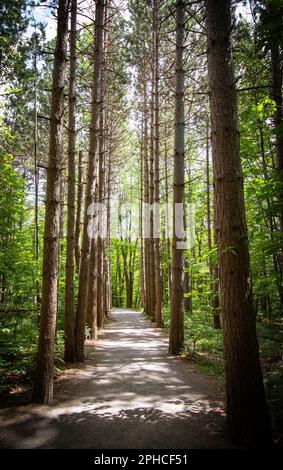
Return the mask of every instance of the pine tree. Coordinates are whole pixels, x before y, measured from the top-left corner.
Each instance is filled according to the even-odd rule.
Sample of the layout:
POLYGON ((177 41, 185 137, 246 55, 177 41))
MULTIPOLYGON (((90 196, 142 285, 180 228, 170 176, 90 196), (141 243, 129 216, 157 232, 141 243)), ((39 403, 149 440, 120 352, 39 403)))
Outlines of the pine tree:
POLYGON ((173 191, 173 231, 172 254, 172 275, 171 288, 170 311, 170 324, 169 353, 173 355, 177 355, 182 351, 184 343, 184 323, 183 300, 183 247, 184 239, 180 233, 180 224, 182 229, 183 222, 177 214, 177 211, 184 202, 184 62, 185 19, 185 5, 183 0, 177 0, 176 7, 176 60, 175 105, 175 137, 173 191))
POLYGON ((65 68, 67 57, 68 12, 69 0, 59 0, 57 33, 52 83, 52 90, 50 120, 49 151, 49 161, 47 171, 46 206, 44 236, 42 286, 42 296, 40 330, 38 345, 38 352, 33 393, 33 400, 38 403, 51 405, 53 401, 53 382, 54 364, 53 359, 55 335, 57 308, 57 282, 58 260, 58 244, 60 224, 60 196, 63 149, 63 128, 64 106, 65 76, 65 68))
POLYGON ((207 10, 208 60, 208 76, 212 131, 212 147, 218 247, 220 274, 221 304, 223 323, 226 380, 227 428, 230 437, 233 441, 240 442, 250 447, 258 447, 270 444, 270 435, 256 333, 255 316, 252 294, 252 286, 249 262, 249 253, 243 189, 243 181, 237 124, 237 109, 235 83, 231 54, 231 4, 229 0, 207 0, 206 5, 207 10))
POLYGON ((75 358, 74 329, 74 264, 75 242, 75 166, 76 144, 76 74, 77 62, 76 51, 77 33, 76 29, 77 15, 77 0, 72 0, 71 9, 70 53, 69 97, 68 141, 68 190, 67 201, 68 209, 67 232, 66 265, 65 300, 65 352, 64 357, 66 362, 73 362, 75 358))
POLYGON ((85 202, 83 228, 79 281, 77 315, 75 331, 76 361, 84 361, 84 350, 87 302, 87 293, 91 239, 89 233, 89 222, 92 222, 91 217, 91 208, 94 202, 96 165, 98 161, 99 149, 100 118, 101 96, 102 51, 103 45, 103 23, 105 2, 101 0, 96 0, 95 27, 95 51, 93 67, 92 104, 89 143, 89 150, 87 180, 87 185, 85 197, 85 202))

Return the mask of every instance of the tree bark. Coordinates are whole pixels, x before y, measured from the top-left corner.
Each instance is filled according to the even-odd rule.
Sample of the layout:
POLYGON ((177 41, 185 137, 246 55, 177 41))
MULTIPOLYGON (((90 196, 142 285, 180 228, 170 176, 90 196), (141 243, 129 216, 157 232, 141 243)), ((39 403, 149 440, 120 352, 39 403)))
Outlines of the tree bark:
MULTIPOLYGON (((106 287, 107 293, 106 297, 105 314, 108 316, 112 309, 112 293, 111 270, 110 254, 111 246, 111 235, 110 231, 111 209, 110 205, 111 193, 111 184, 112 168, 111 153, 111 149, 109 145, 108 152, 108 157, 107 180, 107 192, 106 196, 107 212, 107 229, 106 252, 106 287)), ((109 139, 110 139, 110 134, 108 135, 109 139)))
MULTIPOLYGON (((279 224, 281 236, 283 237, 283 110, 282 87, 282 78, 283 74, 282 69, 282 55, 279 46, 274 45, 271 49, 272 82, 272 97, 276 105, 276 110, 274 116, 274 124, 276 144, 276 166, 280 187, 278 196, 279 214, 279 224)), ((280 271, 283 272, 283 248, 279 252, 280 271)), ((280 288, 282 294, 282 276, 280 282, 280 288)))
MULTIPOLYGON (((280 230, 283 234, 283 168, 283 133, 282 129, 283 123, 283 110, 282 87, 282 54, 280 54, 279 46, 275 46, 271 48, 272 80, 272 97, 275 102, 276 106, 276 111, 274 117, 274 121, 276 144, 277 170, 280 183, 282 187, 279 193, 279 210, 280 230)), ((283 264, 283 255, 281 261, 283 264)), ((283 266, 281 265, 281 266, 283 270, 283 266)))
POLYGON ((219 257, 221 301, 223 324, 226 383, 227 431, 233 441, 252 447, 267 446, 270 442, 270 435, 256 333, 255 316, 252 298, 252 290, 243 188, 243 177, 240 158, 235 81, 232 65, 230 34, 231 30, 231 5, 229 0, 206 0, 207 11, 208 57, 208 76, 212 129, 212 150, 214 177, 218 251, 219 257))
POLYGON ((155 195, 155 190, 154 186, 155 182, 155 177, 154 173, 155 167, 154 156, 155 158, 154 146, 155 142, 154 135, 155 130, 154 121, 155 114, 154 107, 154 73, 152 73, 151 82, 151 89, 150 112, 150 150, 149 173, 149 193, 151 209, 150 212, 150 237, 149 241, 150 275, 150 314, 151 320, 156 321, 156 314, 155 310, 156 304, 156 290, 155 267, 155 251, 154 228, 154 213, 153 206, 155 195))
POLYGON ((38 311, 38 317, 39 319, 40 307, 40 292, 38 275, 39 261, 39 203, 39 179, 38 156, 38 110, 37 112, 38 101, 37 97, 38 91, 38 81, 37 58, 37 52, 38 44, 35 44, 34 63, 34 72, 35 76, 34 81, 34 187, 35 191, 34 212, 34 250, 36 271, 36 275, 35 284, 36 288, 35 301, 36 308, 38 311))
POLYGON ((103 315, 107 317, 110 310, 109 305, 109 300, 111 296, 110 265, 110 224, 111 210, 110 203, 111 181, 111 151, 109 125, 109 115, 110 111, 109 106, 108 78, 109 58, 110 34, 111 17, 110 14, 110 2, 107 0, 105 6, 104 35, 104 58, 103 73, 104 87, 102 87, 102 94, 104 97, 103 115, 104 121, 103 133, 104 155, 104 186, 103 193, 104 202, 106 205, 106 229, 105 238, 103 242, 103 273, 104 271, 103 284, 104 297, 103 304, 103 315))
MULTIPOLYGON (((98 201, 100 204, 104 204, 105 182, 105 131, 104 127, 106 126, 106 102, 105 98, 106 86, 106 67, 107 63, 106 58, 108 43, 108 27, 107 23, 108 13, 108 0, 105 1, 104 17, 103 40, 102 48, 101 83, 100 127, 99 142, 98 171, 98 201)), ((104 292, 105 288, 104 281, 104 240, 100 233, 102 227, 99 227, 97 242, 96 269, 96 283, 97 327, 100 328, 104 326, 104 292)))
MULTIPOLYGON (((218 282, 218 268, 213 263, 210 254, 209 256, 209 271, 211 280, 210 287, 211 308, 212 312, 213 320, 213 325, 215 329, 221 329, 220 316, 219 305, 218 282)), ((207 225, 208 247, 210 253, 212 249, 212 241, 211 218, 211 208, 210 185, 210 175, 209 152, 210 143, 209 128, 209 121, 207 117, 206 128, 206 189, 207 217, 207 225)), ((217 221, 215 219, 214 223, 217 221)))
POLYGON ((66 266, 65 299, 65 345, 64 358, 66 362, 74 362, 75 356, 74 319, 74 262, 75 240, 75 166, 76 144, 76 78, 77 60, 76 51, 77 33, 76 29, 77 15, 77 0, 72 0, 71 7, 71 21, 70 44, 70 64, 69 87, 69 108, 68 131, 68 184, 67 203, 68 207, 67 224, 66 266))
POLYGON ((177 355, 182 351, 184 344, 184 322, 183 299, 183 247, 184 237, 177 228, 181 221, 184 228, 184 218, 177 217, 177 205, 183 205, 184 201, 184 59, 183 55, 185 36, 185 5, 183 0, 177 0, 176 5, 176 60, 175 105, 175 118, 174 165, 173 188, 173 231, 172 254, 172 286, 170 308, 171 313, 170 324, 169 349, 169 353, 173 355, 177 355))
POLYGON ((192 301, 191 288, 190 275, 189 268, 190 270, 189 260, 185 258, 184 261, 184 267, 185 269, 183 278, 184 294, 189 294, 189 296, 184 297, 184 311, 190 313, 191 315, 192 311, 192 301))
POLYGON ((49 150, 49 161, 47 171, 46 206, 44 236, 43 261, 41 317, 37 360, 33 392, 33 398, 35 402, 49 405, 53 404, 53 384, 54 362, 53 358, 57 310, 57 285, 58 263, 58 246, 60 218, 60 201, 61 171, 63 152, 63 129, 65 68, 67 57, 68 12, 69 0, 59 0, 57 33, 52 81, 52 89, 50 119, 49 150))
POLYGON ((97 245, 97 241, 95 237, 91 241, 89 265, 88 281, 87 300, 87 310, 86 317, 87 325, 89 329, 89 335, 90 339, 95 340, 97 339, 97 307, 96 288, 97 284, 96 279, 97 274, 96 257, 97 249, 96 251, 97 245))
MULTIPOLYGON (((103 299, 103 241, 102 237, 98 234, 97 241, 96 269, 96 293, 97 315, 97 327, 100 328, 102 327, 104 322, 103 299)), ((99 167, 98 174, 98 202, 103 204, 103 181, 104 177, 103 170, 103 149, 101 148, 99 153, 99 157, 98 166, 99 167)))
POLYGON ((103 39, 103 24, 104 0, 96 0, 95 27, 95 48, 93 74, 92 103, 89 144, 88 176, 85 201, 81 257, 80 273, 79 278, 78 301, 75 333, 76 351, 76 360, 80 362, 84 360, 84 347, 85 335, 86 313, 89 259, 90 255, 90 238, 88 232, 88 228, 89 222, 92 223, 92 216, 89 210, 94 202, 95 182, 95 167, 98 160, 99 148, 100 117, 101 99, 101 83, 102 61, 103 39))
POLYGON ((141 305, 144 312, 145 310, 145 298, 146 294, 145 287, 146 283, 145 282, 145 271, 144 250, 143 227, 143 209, 144 187, 143 168, 144 164, 143 163, 144 157, 143 152, 144 154, 143 141, 143 123, 144 121, 142 117, 142 125, 140 141, 140 199, 140 209, 139 213, 140 233, 140 281, 141 301, 141 305))
POLYGON ((80 262, 80 244, 81 222, 82 205, 83 195, 83 152, 79 151, 78 169, 77 184, 77 205, 76 209, 75 242, 75 250, 76 270, 79 274, 80 262))
MULTIPOLYGON (((282 310, 283 306, 283 291, 282 278, 283 280, 282 271, 282 264, 280 258, 282 253, 280 251, 280 246, 278 247, 276 242, 274 238, 274 232, 276 232, 276 223, 273 217, 271 206, 271 200, 269 196, 266 197, 267 206, 267 210, 268 228, 270 232, 270 236, 273 246, 273 251, 272 256, 273 260, 274 270, 276 274, 277 280, 278 293, 280 301, 280 306, 282 310)), ((263 129, 262 125, 259 121, 260 152, 261 150, 262 164, 264 179, 267 181, 269 177, 267 169, 267 165, 265 153, 265 149, 263 129)))
MULTIPOLYGON (((149 176, 148 153, 148 118, 147 114, 148 110, 147 101, 146 76, 146 64, 144 63, 143 90, 143 111, 144 121, 143 144, 144 178, 144 201, 147 205, 150 201, 149 190, 149 176)), ((150 264, 150 239, 145 237, 145 248, 144 252, 145 258, 145 313, 150 316, 151 313, 151 287, 150 264)))
POLYGON ((171 293, 171 252, 170 231, 169 208, 169 195, 168 172, 168 160, 167 137, 167 127, 165 122, 164 137, 164 154, 165 188, 165 202, 166 206, 165 210, 166 238, 167 257, 168 259, 167 263, 168 283, 168 303, 170 303, 171 293))
MULTIPOLYGON (((153 131, 154 145, 154 199, 155 205, 154 216, 156 225, 160 227, 160 208, 159 169, 159 41, 158 22, 159 0, 154 0, 153 11, 153 82, 154 92, 153 96, 154 106, 154 127, 153 131)), ((154 239, 155 269, 155 307, 156 327, 161 328, 162 326, 162 293, 161 270, 160 241, 160 235, 154 239)))

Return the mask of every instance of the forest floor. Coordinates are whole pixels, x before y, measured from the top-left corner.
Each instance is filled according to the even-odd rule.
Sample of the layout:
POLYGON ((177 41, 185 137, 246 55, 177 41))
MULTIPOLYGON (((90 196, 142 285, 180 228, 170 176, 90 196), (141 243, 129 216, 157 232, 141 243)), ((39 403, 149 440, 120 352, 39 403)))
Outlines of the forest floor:
POLYGON ((96 345, 87 344, 88 357, 84 364, 78 364, 68 369, 55 382, 55 401, 53 407, 30 404, 0 410, 0 448, 100 448, 104 449, 117 448, 232 448, 223 435, 225 417, 223 406, 223 397, 217 389, 216 380, 200 372, 184 358, 168 356, 168 336, 161 330, 153 328, 151 322, 145 319, 140 313, 130 310, 117 310, 111 315, 111 320, 102 332, 96 345))

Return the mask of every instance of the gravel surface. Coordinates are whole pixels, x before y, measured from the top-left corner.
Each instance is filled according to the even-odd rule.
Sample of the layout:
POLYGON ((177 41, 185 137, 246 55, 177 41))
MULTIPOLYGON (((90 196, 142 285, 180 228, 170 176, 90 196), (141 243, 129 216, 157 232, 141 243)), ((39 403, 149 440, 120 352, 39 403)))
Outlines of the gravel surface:
POLYGON ((230 448, 231 446, 223 436, 224 419, 223 402, 213 379, 198 371, 186 359, 168 356, 168 337, 163 331, 156 329, 140 313, 130 310, 115 310, 95 346, 88 346, 88 358, 84 364, 76 364, 65 373, 60 379, 55 381, 55 401, 53 407, 40 406, 32 404, 15 408, 8 408, 0 410, 0 448, 100 448, 104 449, 151 448, 185 449, 198 448, 230 448))

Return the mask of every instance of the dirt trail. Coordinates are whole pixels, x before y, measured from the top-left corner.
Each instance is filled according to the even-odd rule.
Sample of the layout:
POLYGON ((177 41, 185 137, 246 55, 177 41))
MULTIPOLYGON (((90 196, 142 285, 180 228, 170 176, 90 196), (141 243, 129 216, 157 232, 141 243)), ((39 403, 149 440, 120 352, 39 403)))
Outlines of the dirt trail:
POLYGON ((155 329, 138 312, 127 310, 116 310, 112 315, 112 322, 106 327, 89 358, 79 369, 69 371, 55 384, 55 405, 51 408, 33 405, 0 410, 0 447, 5 448, 159 448, 230 448, 229 444, 222 435, 224 422, 223 403, 213 380, 195 370, 185 359, 169 357, 168 352, 168 338, 162 331, 155 329))

